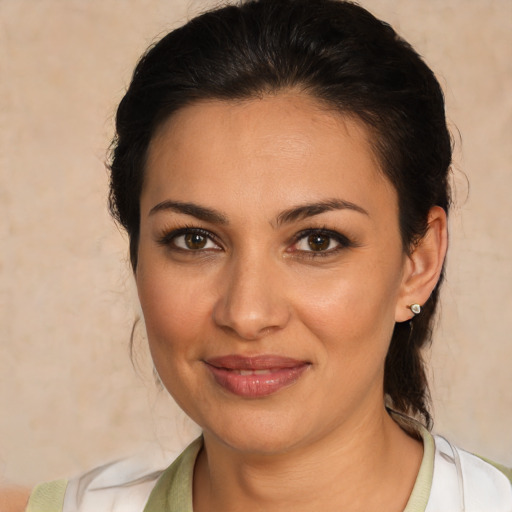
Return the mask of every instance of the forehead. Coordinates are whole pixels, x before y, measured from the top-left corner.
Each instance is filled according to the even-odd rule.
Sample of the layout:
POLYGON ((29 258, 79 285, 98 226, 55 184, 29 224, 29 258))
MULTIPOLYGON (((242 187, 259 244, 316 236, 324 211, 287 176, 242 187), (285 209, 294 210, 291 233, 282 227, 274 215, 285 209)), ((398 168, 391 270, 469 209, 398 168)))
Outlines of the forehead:
POLYGON ((211 191, 227 190, 250 202, 255 200, 262 201, 269 195, 286 200, 317 200, 338 193, 352 195, 346 200, 370 201, 374 192, 394 195, 394 189, 380 169, 378 161, 370 145, 369 134, 361 121, 332 111, 316 100, 306 95, 291 92, 242 101, 201 101, 181 109, 162 125, 151 142, 147 162, 144 192, 156 197, 168 194, 196 201, 211 201, 211 191))

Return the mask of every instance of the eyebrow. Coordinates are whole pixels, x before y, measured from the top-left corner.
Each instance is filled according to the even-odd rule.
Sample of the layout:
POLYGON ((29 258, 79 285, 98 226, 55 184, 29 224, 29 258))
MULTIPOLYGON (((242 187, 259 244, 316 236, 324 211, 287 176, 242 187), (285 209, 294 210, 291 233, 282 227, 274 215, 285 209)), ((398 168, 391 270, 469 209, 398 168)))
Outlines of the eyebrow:
POLYGON ((149 215, 150 216, 157 213, 157 212, 170 210, 171 211, 192 216, 204 221, 223 225, 228 224, 227 217, 221 213, 215 210, 192 203, 175 201, 171 200, 166 200, 156 205, 150 210, 149 215))
MULTIPOLYGON (((325 201, 310 203, 294 207, 283 211, 277 216, 276 221, 277 226, 318 215, 328 211, 348 209, 369 216, 368 212, 363 208, 351 202, 338 199, 331 199, 325 201)), ((198 205, 194 203, 168 200, 156 204, 150 211, 149 216, 153 215, 161 211, 171 211, 191 216, 204 221, 223 225, 227 225, 229 222, 226 216, 222 213, 213 209, 198 205)))
POLYGON ((363 208, 351 202, 338 199, 331 199, 329 200, 302 205, 288 209, 280 213, 277 218, 277 225, 279 225, 292 222, 321 214, 328 211, 348 209, 369 216, 369 213, 363 208))

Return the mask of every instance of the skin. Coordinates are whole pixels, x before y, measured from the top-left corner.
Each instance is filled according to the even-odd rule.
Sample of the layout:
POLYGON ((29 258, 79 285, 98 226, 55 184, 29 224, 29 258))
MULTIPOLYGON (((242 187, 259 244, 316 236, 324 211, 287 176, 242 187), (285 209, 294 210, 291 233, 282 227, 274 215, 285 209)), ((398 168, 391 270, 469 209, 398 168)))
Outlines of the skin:
POLYGON ((383 174, 369 144, 367 132, 359 121, 331 112, 310 97, 291 91, 241 102, 212 101, 193 104, 176 113, 156 134, 150 146, 141 203, 140 240, 136 280, 154 363, 164 385, 187 414, 203 428, 205 444, 197 462, 194 477, 194 511, 291 510, 399 511, 405 507, 421 463, 422 445, 402 431, 385 411, 383 400, 383 366, 395 322, 412 318, 407 304, 426 302, 438 278, 446 248, 446 218, 441 208, 432 208, 428 233, 411 255, 401 246, 396 190, 383 174), (216 382, 204 361, 211 358, 233 354, 248 356, 271 354, 307 362, 307 370, 292 384, 268 396, 254 399, 230 393, 216 382), (182 229, 199 229, 200 248, 188 245, 182 229), (175 202, 195 205, 195 209, 177 207, 175 202), (314 204, 325 205, 315 210, 301 207, 314 204))

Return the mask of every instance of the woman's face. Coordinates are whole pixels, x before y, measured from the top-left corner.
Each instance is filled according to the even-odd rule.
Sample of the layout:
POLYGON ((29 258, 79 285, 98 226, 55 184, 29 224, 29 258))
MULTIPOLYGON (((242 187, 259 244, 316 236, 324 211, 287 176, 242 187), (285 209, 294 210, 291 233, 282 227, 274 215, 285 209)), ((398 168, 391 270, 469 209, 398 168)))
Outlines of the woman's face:
POLYGON ((402 289, 408 260, 401 246, 396 191, 380 171, 362 124, 322 108, 315 100, 301 94, 286 93, 240 102, 213 101, 196 103, 179 111, 158 132, 150 146, 145 183, 141 199, 140 241, 136 279, 154 362, 163 383, 182 408, 211 436, 238 450, 271 454, 309 444, 364 420, 383 408, 383 374, 384 362, 395 321, 406 307, 402 289))

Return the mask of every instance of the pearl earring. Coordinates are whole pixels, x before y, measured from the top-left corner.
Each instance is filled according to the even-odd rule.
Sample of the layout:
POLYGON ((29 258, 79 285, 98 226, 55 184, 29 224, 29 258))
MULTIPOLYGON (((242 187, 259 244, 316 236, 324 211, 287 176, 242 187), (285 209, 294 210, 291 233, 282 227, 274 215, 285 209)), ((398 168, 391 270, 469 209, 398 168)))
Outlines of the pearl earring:
POLYGON ((415 315, 417 315, 421 313, 421 307, 419 304, 415 303, 412 304, 407 306, 412 312, 415 315))

